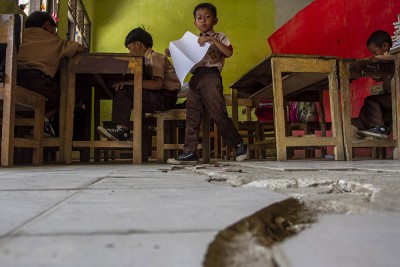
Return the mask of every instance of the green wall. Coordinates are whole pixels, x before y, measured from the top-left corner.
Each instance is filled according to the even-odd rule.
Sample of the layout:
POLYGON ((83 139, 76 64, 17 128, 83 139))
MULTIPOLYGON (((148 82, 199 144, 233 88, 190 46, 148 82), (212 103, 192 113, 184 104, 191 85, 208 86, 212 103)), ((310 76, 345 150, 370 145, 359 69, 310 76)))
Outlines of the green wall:
MULTIPOLYGON (((143 25, 152 34, 154 41, 154 50, 162 53, 171 41, 181 38, 187 30, 196 34, 200 33, 193 24, 194 20, 192 13, 195 6, 204 1, 182 0, 121 0, 117 1, 101 0, 95 0, 95 6, 92 36, 93 52, 128 52, 124 45, 124 40, 127 33, 134 28, 143 25)), ((225 32, 234 47, 234 55, 227 60, 223 72, 224 84, 226 88, 248 69, 260 61, 270 53, 267 38, 274 30, 274 0, 258 0, 221 0, 219 1, 211 1, 217 8, 219 23, 215 26, 215 30, 225 32)))

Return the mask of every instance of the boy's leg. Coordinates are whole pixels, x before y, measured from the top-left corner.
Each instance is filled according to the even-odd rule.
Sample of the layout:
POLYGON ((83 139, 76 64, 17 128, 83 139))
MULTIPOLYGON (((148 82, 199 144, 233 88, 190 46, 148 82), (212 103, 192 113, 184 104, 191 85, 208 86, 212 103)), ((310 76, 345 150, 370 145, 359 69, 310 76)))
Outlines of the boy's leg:
POLYGON ((133 89, 133 86, 125 86, 120 89, 116 91, 114 97, 112 107, 112 117, 111 121, 114 125, 112 127, 108 127, 98 126, 97 131, 103 136, 111 140, 116 141, 124 141, 128 140, 129 136, 129 127, 131 111, 133 104, 133 97, 132 93, 133 89))
MULTIPOLYGON (((46 114, 55 114, 59 109, 60 93, 60 89, 58 84, 49 76, 42 73, 41 71, 33 69, 26 70, 18 70, 17 83, 20 86, 44 96, 48 99, 46 102, 45 108, 46 114)), ((51 119, 50 115, 46 118, 51 119)))
POLYGON ((45 96, 48 100, 46 101, 45 108, 44 129, 45 137, 52 137, 56 136, 56 132, 53 127, 51 120, 59 110, 60 96, 60 90, 59 86, 50 76, 43 74, 43 72, 39 70, 33 69, 29 69, 25 70, 19 70, 17 74, 17 85, 25 88, 29 90, 45 96))
POLYGON ((186 115, 185 141, 184 148, 184 152, 189 151, 187 152, 195 153, 197 149, 199 134, 199 130, 203 114, 203 102, 201 94, 201 81, 199 78, 200 74, 195 74, 191 79, 189 85, 190 89, 189 89, 187 98, 186 107, 187 108, 186 115))
POLYGON ((384 124, 383 112, 388 111, 386 112, 391 112, 392 108, 391 94, 382 94, 369 96, 364 100, 364 103, 360 111, 359 118, 362 125, 365 129, 369 129, 376 126, 383 126, 384 124))
POLYGON ((131 115, 131 111, 133 107, 133 94, 132 96, 133 87, 131 86, 124 86, 124 87, 116 91, 114 96, 112 108, 112 123, 125 127, 129 128, 130 118, 131 115))
POLYGON ((243 140, 240 136, 231 119, 228 115, 225 102, 223 95, 222 81, 219 73, 203 73, 204 77, 201 79, 202 83, 202 87, 201 93, 205 109, 210 116, 215 122, 218 128, 221 135, 228 147, 235 148, 239 144, 243 142, 243 140))
POLYGON ((391 116, 392 105, 391 94, 380 94, 378 95, 368 96, 365 100, 360 112, 359 120, 365 130, 361 130, 357 132, 358 135, 363 136, 369 136, 381 138, 388 138, 388 127, 386 127, 385 122, 384 114, 390 113, 391 116))

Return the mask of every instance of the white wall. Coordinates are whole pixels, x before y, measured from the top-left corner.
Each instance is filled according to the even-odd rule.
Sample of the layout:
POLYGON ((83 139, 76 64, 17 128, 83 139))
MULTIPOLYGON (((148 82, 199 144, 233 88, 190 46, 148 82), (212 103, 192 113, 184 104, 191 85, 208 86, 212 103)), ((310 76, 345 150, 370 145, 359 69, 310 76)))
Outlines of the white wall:
POLYGON ((314 0, 275 0, 275 6, 276 10, 275 17, 275 29, 277 29, 280 27, 289 20, 298 12, 313 1, 314 0))

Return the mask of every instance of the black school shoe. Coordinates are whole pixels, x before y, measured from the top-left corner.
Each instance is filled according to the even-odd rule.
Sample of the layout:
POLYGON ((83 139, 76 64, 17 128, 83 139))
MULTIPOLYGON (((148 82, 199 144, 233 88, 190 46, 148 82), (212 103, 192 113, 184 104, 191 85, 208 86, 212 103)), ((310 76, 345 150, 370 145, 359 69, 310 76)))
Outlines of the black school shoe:
POLYGON ((188 163, 188 164, 192 163, 196 163, 198 162, 197 155, 195 152, 185 151, 180 155, 175 158, 176 161, 180 163, 188 163))
POLYGON ((388 137, 388 128, 385 126, 376 126, 366 130, 358 131, 357 134, 361 136, 371 137, 375 137, 385 139, 389 138, 388 137))
POLYGON ((247 144, 243 141, 237 145, 236 148, 236 161, 242 161, 246 159, 247 157, 248 152, 247 149, 247 144))
POLYGON ((105 128, 101 126, 98 126, 97 129, 100 134, 109 139, 115 141, 127 141, 129 136, 129 131, 124 129, 120 125, 116 125, 116 126, 108 128, 105 128))

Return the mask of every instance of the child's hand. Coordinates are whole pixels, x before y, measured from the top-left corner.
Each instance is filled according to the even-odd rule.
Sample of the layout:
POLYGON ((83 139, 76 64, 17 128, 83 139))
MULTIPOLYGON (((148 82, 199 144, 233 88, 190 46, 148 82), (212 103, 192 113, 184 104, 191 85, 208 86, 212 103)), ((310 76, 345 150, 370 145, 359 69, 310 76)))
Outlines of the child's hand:
POLYGON ((204 36, 202 36, 198 38, 198 42, 200 46, 205 46, 203 45, 207 42, 211 42, 212 43, 214 39, 213 37, 206 35, 204 36))
POLYGON ((114 87, 115 91, 119 91, 118 90, 123 88, 126 85, 133 85, 133 81, 124 81, 120 82, 117 82, 113 84, 113 89, 114 87))
POLYGON ((167 57, 171 57, 170 51, 169 48, 166 48, 165 50, 165 54, 167 57))
POLYGON ((115 82, 112 87, 117 91, 118 90, 122 88, 125 84, 125 82, 121 81, 123 82, 115 82))

